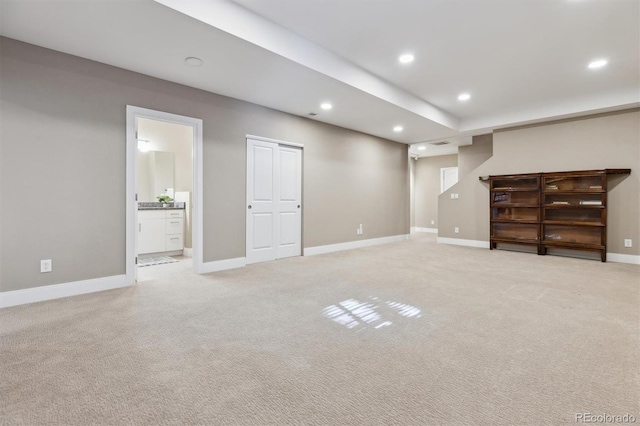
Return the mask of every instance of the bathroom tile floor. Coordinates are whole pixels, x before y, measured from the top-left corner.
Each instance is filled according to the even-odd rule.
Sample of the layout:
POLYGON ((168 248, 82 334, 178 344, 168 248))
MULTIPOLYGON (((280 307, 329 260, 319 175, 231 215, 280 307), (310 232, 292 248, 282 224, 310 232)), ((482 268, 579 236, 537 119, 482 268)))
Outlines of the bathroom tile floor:
POLYGON ((174 263, 147 266, 142 268, 138 268, 138 277, 137 281, 139 284, 153 281, 170 276, 181 276, 194 275, 193 268, 193 261, 191 257, 177 256, 170 256, 179 261, 174 263))

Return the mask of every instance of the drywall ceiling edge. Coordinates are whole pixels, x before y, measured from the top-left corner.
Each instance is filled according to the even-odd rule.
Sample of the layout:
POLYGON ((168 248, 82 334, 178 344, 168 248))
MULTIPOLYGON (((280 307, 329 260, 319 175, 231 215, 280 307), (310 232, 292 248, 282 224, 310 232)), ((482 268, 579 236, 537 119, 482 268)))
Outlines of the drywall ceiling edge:
POLYGON ((158 3, 240 38, 302 65, 363 91, 371 95, 444 126, 457 130, 460 122, 459 118, 393 85, 365 70, 356 66, 332 52, 321 47, 288 30, 273 23, 236 4, 226 1, 187 2, 179 0, 153 0, 158 3))

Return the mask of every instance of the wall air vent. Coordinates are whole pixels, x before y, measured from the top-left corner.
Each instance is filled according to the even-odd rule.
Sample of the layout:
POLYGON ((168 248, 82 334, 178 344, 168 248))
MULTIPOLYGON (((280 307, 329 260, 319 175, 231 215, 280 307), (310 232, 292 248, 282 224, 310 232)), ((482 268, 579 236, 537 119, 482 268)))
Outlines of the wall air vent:
POLYGON ((439 142, 432 142, 428 144, 435 146, 440 146, 450 144, 450 142, 448 141, 441 141, 439 142))

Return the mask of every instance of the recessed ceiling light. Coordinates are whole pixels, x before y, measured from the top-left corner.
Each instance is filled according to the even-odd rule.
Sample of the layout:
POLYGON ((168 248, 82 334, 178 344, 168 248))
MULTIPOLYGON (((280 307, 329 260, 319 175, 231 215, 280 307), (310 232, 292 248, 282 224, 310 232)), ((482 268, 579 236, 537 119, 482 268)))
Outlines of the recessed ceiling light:
POLYGON ((407 53, 400 55, 398 59, 400 61, 398 62, 404 63, 404 64, 413 62, 415 58, 413 54, 407 53))
POLYGON ((601 68, 601 67, 605 66, 608 62, 607 60, 603 59, 598 59, 600 60, 595 60, 591 62, 588 64, 588 68, 593 69, 601 68))
POLYGON ((421 146, 416 149, 420 150, 426 150, 426 147, 425 146, 421 146))
POLYGON ((458 100, 462 101, 466 101, 470 99, 471 97, 471 95, 467 93, 463 93, 458 96, 458 100))
POLYGON ((393 129, 394 132, 401 132, 403 131, 403 127, 401 126, 395 126, 393 129))
POLYGON ((202 59, 195 57, 187 57, 185 60, 186 65, 190 66, 191 67, 199 67, 203 65, 203 63, 202 59))
POLYGON ((329 110, 332 109, 332 104, 328 103, 322 103, 320 106, 321 108, 325 110, 329 110))

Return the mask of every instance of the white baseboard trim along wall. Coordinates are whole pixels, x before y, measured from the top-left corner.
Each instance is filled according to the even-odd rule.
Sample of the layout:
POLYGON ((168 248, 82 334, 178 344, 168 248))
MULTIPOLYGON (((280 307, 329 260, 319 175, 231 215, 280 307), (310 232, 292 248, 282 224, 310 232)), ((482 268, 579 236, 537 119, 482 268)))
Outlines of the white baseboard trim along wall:
POLYGON ((85 280, 31 288, 27 289, 4 292, 0 293, 0 308, 8 307, 31 303, 96 292, 125 287, 131 285, 127 280, 125 274, 114 276, 85 280))
POLYGON ((436 228, 430 228, 416 227, 412 227, 411 230, 412 234, 414 232, 436 233, 437 234, 438 233, 438 229, 436 228))
POLYGON ((483 248, 489 248, 489 241, 471 240, 451 238, 439 237, 437 239, 437 243, 466 246, 472 247, 483 248))
POLYGON ((198 273, 208 273, 215 272, 243 267, 247 265, 246 261, 246 257, 241 257, 237 258, 227 259, 217 261, 205 262, 202 265, 201 270, 198 271, 198 273))
MULTIPOLYGON (((127 282, 127 278, 125 274, 121 275, 100 278, 57 284, 5 292, 0 292, 0 308, 15 306, 67 297, 131 286, 132 284, 127 282)), ((199 273, 208 273, 246 266, 246 258, 229 259, 204 263, 202 269, 199 273)))
POLYGON ((632 255, 613 253, 607 253, 606 256, 607 261, 622 263, 636 264, 640 264, 640 256, 636 255, 632 255))
MULTIPOLYGON (((486 241, 458 239, 452 238, 438 237, 436 242, 445 244, 467 246, 471 247, 484 248, 489 248, 489 242, 486 241)), ((640 256, 614 253, 607 253, 607 261, 615 262, 619 263, 640 264, 640 256)))
POLYGON ((305 248, 304 253, 305 256, 310 256, 346 250, 366 247, 402 241, 409 239, 409 235, 405 234, 392 236, 363 240, 328 245, 305 248))

